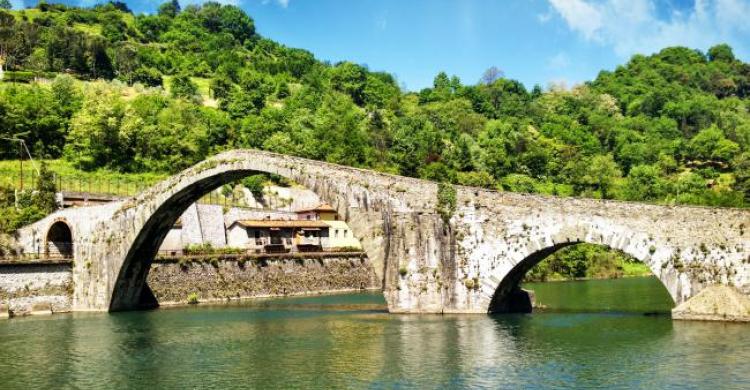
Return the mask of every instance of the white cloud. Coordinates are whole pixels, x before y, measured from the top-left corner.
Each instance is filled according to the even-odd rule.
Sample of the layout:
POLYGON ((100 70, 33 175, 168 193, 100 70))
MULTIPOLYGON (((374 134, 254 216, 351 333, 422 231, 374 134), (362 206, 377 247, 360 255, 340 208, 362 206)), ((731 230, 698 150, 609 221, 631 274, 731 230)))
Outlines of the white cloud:
POLYGON ((549 0, 552 6, 565 20, 571 28, 580 32, 588 39, 592 39, 596 38, 598 32, 602 27, 602 15, 599 9, 583 0, 549 0))
POLYGON ((545 13, 536 15, 540 23, 545 23, 552 19, 553 15, 552 12, 547 12, 545 13))
POLYGON ((587 40, 611 46, 618 55, 625 57, 636 53, 653 52, 667 46, 680 45, 695 48, 706 48, 714 44, 722 42, 741 44, 746 41, 745 33, 750 32, 750 24, 746 21, 750 12, 750 0, 695 0, 693 6, 685 10, 677 10, 663 3, 659 6, 668 8, 660 10, 654 0, 548 0, 552 8, 565 22, 570 29, 579 33, 587 40))
MULTIPOLYGON (((274 0, 274 2, 283 8, 287 8, 290 0, 274 0)), ((270 3, 272 1, 270 0, 263 0, 262 3, 263 4, 265 5, 270 3)))
POLYGON ((547 64, 547 68, 554 70, 559 70, 567 68, 570 64, 570 60, 566 53, 561 52, 548 59, 547 64))
POLYGON ((211 1, 226 5, 239 5, 240 1, 241 0, 180 0, 180 5, 184 6, 192 4, 201 4, 206 2, 211 1))

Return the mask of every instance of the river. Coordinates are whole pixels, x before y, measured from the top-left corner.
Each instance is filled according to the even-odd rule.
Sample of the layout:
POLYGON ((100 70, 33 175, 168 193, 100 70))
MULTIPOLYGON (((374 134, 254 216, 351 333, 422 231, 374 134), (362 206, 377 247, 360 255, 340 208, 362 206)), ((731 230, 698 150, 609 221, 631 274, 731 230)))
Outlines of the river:
POLYGON ((618 280, 529 284, 547 309, 528 315, 387 315, 382 296, 377 293, 257 300, 218 306, 205 305, 116 314, 63 314, 46 317, 19 318, 0 322, 0 386, 4 389, 57 388, 218 388, 291 388, 314 389, 345 388, 488 388, 604 387, 609 388, 750 388, 750 325, 672 321, 667 314, 643 315, 647 312, 667 312, 672 303, 655 278, 631 278, 618 280))

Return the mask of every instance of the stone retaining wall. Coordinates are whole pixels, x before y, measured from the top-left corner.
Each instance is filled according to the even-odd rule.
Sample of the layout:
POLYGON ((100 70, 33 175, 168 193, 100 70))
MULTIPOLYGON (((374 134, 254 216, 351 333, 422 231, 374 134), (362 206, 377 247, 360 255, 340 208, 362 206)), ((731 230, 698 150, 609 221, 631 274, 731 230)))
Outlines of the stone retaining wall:
POLYGON ((197 294, 199 301, 209 301, 266 296, 298 295, 310 293, 379 288, 380 284, 366 256, 354 254, 328 254, 323 256, 307 256, 294 258, 284 257, 262 257, 243 260, 227 258, 213 258, 193 259, 193 261, 157 260, 152 265, 147 282, 160 304, 169 304, 186 303, 190 294, 197 294))
POLYGON ((0 315, 8 313, 12 316, 16 316, 40 313, 49 314, 53 312, 64 312, 71 311, 71 297, 73 289, 71 264, 63 262, 53 263, 0 264, 0 303, 1 311, 0 315))

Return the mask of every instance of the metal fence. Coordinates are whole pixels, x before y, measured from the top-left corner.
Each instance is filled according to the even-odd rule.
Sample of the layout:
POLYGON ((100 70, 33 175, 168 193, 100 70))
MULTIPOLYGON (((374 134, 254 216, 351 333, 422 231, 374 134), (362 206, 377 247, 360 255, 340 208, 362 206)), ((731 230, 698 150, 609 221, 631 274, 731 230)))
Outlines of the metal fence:
POLYGON ((56 187, 59 192, 74 192, 115 196, 135 196, 153 184, 141 181, 136 181, 117 179, 99 179, 67 177, 57 176, 55 180, 56 187))
POLYGON ((17 253, 13 252, 5 253, 0 253, 0 263, 10 263, 44 261, 72 261, 74 257, 74 251, 73 253, 74 244, 67 242, 49 242, 45 248, 39 247, 36 253, 17 253))
MULTIPOLYGON (((93 197, 130 197, 135 196, 154 185, 157 181, 148 181, 132 179, 84 177, 55 175, 54 182, 58 192, 73 194, 83 194, 93 197)), ((246 208, 261 210, 293 211, 291 200, 274 196, 266 197, 260 205, 256 202, 247 202, 244 196, 238 196, 233 192, 224 195, 220 189, 215 189, 199 199, 197 203, 202 204, 246 208)), ((27 190, 35 189, 38 181, 38 175, 33 174, 25 176, 23 188, 27 190)), ((6 182, 2 182, 6 185, 20 189, 19 180, 12 178, 3 178, 6 182)))

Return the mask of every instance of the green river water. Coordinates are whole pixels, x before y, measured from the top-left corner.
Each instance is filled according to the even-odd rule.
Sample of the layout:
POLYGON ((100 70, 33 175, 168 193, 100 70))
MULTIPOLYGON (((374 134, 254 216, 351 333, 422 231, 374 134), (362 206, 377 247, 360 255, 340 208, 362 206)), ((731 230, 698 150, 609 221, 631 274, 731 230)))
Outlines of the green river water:
POLYGON ((655 278, 631 278, 618 280, 529 284, 546 310, 527 315, 394 315, 386 313, 382 296, 377 293, 257 300, 218 306, 203 305, 118 314, 64 314, 45 317, 20 318, 0 322, 0 389, 195 388, 284 388, 317 389, 342 388, 403 389, 484 388, 594 388, 699 389, 750 388, 750 325, 672 321, 667 314, 672 302, 655 278))

